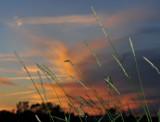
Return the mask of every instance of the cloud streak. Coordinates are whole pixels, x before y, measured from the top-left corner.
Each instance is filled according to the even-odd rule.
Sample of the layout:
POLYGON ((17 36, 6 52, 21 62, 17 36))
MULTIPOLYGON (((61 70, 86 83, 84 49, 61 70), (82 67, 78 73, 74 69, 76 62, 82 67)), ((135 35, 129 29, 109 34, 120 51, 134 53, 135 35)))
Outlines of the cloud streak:
POLYGON ((28 17, 24 18, 26 17, 22 18, 18 18, 16 21, 16 25, 18 26, 30 24, 32 25, 51 24, 75 24, 90 25, 95 24, 96 22, 95 18, 89 15, 69 15, 71 16, 66 16, 50 17, 30 17, 26 18, 28 17))
POLYGON ((21 96, 25 95, 32 94, 36 92, 37 91, 32 90, 28 91, 30 90, 26 91, 19 91, 11 93, 8 93, 1 96, 8 97, 20 96, 23 95, 21 96))
POLYGON ((1 77, 0 77, 0 85, 4 85, 11 86, 16 85, 12 82, 11 81, 9 78, 1 77))

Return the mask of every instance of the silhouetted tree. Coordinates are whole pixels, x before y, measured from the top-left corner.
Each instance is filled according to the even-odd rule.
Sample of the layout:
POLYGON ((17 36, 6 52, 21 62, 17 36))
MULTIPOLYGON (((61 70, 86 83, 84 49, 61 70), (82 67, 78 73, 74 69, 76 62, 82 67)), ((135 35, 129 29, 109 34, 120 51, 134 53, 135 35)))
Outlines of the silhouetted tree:
MULTIPOLYGON (((136 117, 130 112, 122 112, 121 111, 121 115, 123 115, 123 119, 122 120, 122 116, 118 116, 120 113, 116 108, 111 108, 106 111, 106 114, 97 116, 89 116, 86 112, 85 115, 82 117, 76 116, 72 113, 66 113, 62 110, 60 106, 52 104, 53 103, 44 103, 40 104, 32 104, 29 108, 27 105, 27 109, 24 109, 23 110, 23 106, 21 106, 23 111, 17 111, 17 113, 14 113, 6 111, 0 111, 0 122, 38 122, 36 117, 37 117, 43 122, 52 122, 49 114, 50 113, 53 117, 54 116, 54 122, 63 122, 63 121, 56 118, 55 117, 62 118, 60 119, 65 119, 65 115, 67 118, 71 118, 69 122, 82 122, 80 121, 87 122, 97 122, 98 120, 102 120, 99 122, 110 122, 110 119, 113 120, 116 118, 115 122, 123 122, 124 119, 124 122, 136 122, 136 117), (50 112, 48 113, 48 110, 50 112)), ((147 122, 147 119, 145 115, 144 115, 140 121, 141 122, 147 122)), ((153 122, 158 122, 158 117, 152 117, 153 122)), ((26 106, 24 107, 26 108, 26 106)))

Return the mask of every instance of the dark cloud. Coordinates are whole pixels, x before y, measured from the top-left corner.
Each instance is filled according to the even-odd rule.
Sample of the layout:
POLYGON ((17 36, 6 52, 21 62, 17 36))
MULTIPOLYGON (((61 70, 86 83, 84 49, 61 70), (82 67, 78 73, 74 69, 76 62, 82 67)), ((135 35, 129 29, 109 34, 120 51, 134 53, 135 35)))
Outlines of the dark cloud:
MULTIPOLYGON (((118 65, 109 54, 107 56, 107 54, 103 52, 103 53, 97 55, 100 57, 104 57, 100 61, 104 62, 102 63, 102 67, 100 69, 98 66, 94 60, 96 60, 92 57, 89 57, 85 60, 92 60, 92 62, 88 63, 89 64, 84 63, 85 65, 84 66, 82 62, 79 66, 82 72, 83 79, 89 83, 90 84, 96 85, 97 84, 103 84, 104 86, 104 78, 106 78, 108 76, 112 76, 113 79, 118 88, 119 88, 126 93, 129 91, 136 90, 139 88, 138 80, 136 71, 135 64, 132 53, 130 52, 124 53, 121 55, 121 59, 123 62, 124 66, 131 77, 132 78, 132 82, 128 82, 126 78, 118 65)), ((143 58, 143 56, 144 56, 150 59, 156 66, 160 66, 160 56, 159 49, 157 48, 152 48, 154 49, 142 50, 136 50, 137 58, 137 59, 143 82, 146 92, 150 92, 146 89, 155 89, 153 90, 158 91, 160 83, 159 84, 160 77, 157 73, 143 58)))

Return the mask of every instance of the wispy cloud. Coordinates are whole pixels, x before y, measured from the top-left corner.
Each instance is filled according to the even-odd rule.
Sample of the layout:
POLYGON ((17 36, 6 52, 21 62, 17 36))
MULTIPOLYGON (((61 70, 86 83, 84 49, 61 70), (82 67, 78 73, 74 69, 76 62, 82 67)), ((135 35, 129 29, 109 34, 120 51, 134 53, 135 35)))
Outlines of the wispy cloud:
POLYGON ((9 86, 16 85, 8 78, 4 77, 0 77, 0 85, 5 85, 9 86))
POLYGON ((16 61, 16 59, 14 55, 10 53, 0 53, 0 62, 5 61, 6 62, 7 61, 12 62, 16 61))
POLYGON ((11 93, 4 94, 1 96, 8 97, 20 96, 23 95, 21 96, 29 94, 33 94, 37 91, 33 90, 28 91, 30 90, 26 91, 19 91, 11 93))
POLYGON ((117 28, 121 26, 126 27, 131 26, 136 23, 137 23, 137 24, 146 22, 152 20, 158 20, 159 22, 159 15, 158 11, 154 10, 155 9, 150 9, 143 7, 141 8, 129 8, 122 10, 124 11, 119 11, 115 13, 110 15, 111 16, 105 17, 103 18, 104 24, 105 27, 112 28, 117 28))
POLYGON ((29 24, 37 25, 46 24, 76 24, 91 25, 96 23, 95 18, 89 15, 69 15, 71 16, 66 16, 50 17, 30 17, 18 18, 16 21, 17 26, 19 26, 29 24))
MULTIPOLYGON (((138 22, 148 19, 150 19, 159 18, 155 15, 159 14, 153 9, 154 10, 148 10, 148 9, 144 7, 142 8, 128 8, 124 10, 116 12, 116 13, 108 15, 104 14, 104 13, 99 15, 100 19, 102 19, 105 27, 114 27, 127 24, 127 23, 138 22)), ((37 25, 54 24, 69 24, 86 25, 93 25, 97 24, 96 18, 92 15, 70 15, 66 16, 48 16, 30 17, 20 17, 16 19, 15 23, 17 26, 28 25, 37 25)))

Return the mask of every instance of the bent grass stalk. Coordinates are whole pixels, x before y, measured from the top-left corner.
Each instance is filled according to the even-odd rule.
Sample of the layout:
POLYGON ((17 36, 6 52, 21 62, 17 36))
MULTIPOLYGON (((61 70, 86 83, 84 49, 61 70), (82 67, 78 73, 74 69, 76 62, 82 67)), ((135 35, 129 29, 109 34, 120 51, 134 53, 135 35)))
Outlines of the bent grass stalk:
POLYGON ((44 74, 48 80, 49 81, 50 81, 52 88, 53 89, 57 99, 58 99, 59 104, 62 105, 62 103, 58 94, 54 87, 54 85, 51 81, 51 80, 46 73, 47 72, 44 72, 43 68, 44 67, 38 64, 37 65, 37 66, 44 74))
POLYGON ((114 59, 121 69, 126 77, 129 78, 129 76, 127 72, 123 66, 123 65, 116 55, 112 55, 114 59))
MULTIPOLYGON (((101 102, 101 97, 100 97, 95 89, 93 89, 93 91, 95 95, 96 98, 100 104, 100 108, 102 109, 102 114, 103 112, 104 111, 106 110, 105 104, 104 106, 104 103, 101 102)), ((107 115, 109 119, 111 122, 113 118, 112 117, 109 111, 107 115)), ((104 114, 104 116, 105 116, 105 115, 104 114)))
MULTIPOLYGON (((110 45, 113 51, 113 57, 114 59, 120 67, 120 68, 123 72, 123 73, 127 78, 128 80, 129 78, 129 76, 126 70, 121 62, 121 60, 119 60, 120 57, 118 53, 111 40, 109 36, 106 31, 104 26, 100 20, 100 18, 98 16, 96 11, 93 6, 91 6, 91 10, 96 19, 96 20, 98 23, 98 24, 100 27, 106 39, 110 45)), ((123 120, 123 115, 122 118, 123 120)))
MULTIPOLYGON (((67 100, 68 100, 68 98, 65 91, 61 85, 60 85, 56 76, 47 66, 43 65, 41 65, 37 64, 37 67, 42 71, 47 74, 50 78, 51 79, 55 82, 55 86, 56 84, 63 92, 67 100)), ((57 92, 56 91, 56 96, 58 96, 57 92)), ((59 101, 61 104, 60 100, 59 101)))
POLYGON ((35 117, 38 122, 42 122, 37 114, 36 113, 35 117))
POLYGON ((120 116, 121 118, 121 114, 117 115, 111 122, 115 122, 120 116))
POLYGON ((144 101, 144 110, 147 117, 148 122, 152 122, 152 120, 150 112, 146 101, 146 97, 144 91, 143 85, 141 77, 141 75, 139 67, 137 60, 135 51, 131 38, 129 38, 130 48, 131 48, 135 63, 136 67, 137 77, 138 75, 138 80, 140 87, 140 89, 142 93, 144 101))
POLYGON ((143 115, 139 117, 137 121, 138 122, 140 122, 144 115, 143 115))
POLYGON ((46 91, 44 85, 43 80, 41 76, 41 74, 38 70, 37 73, 37 74, 39 78, 42 90, 43 96, 46 101, 48 101, 46 94, 46 91))
MULTIPOLYGON (((50 71, 52 70, 45 65, 43 65, 43 69, 41 66, 41 70, 42 70, 47 73, 48 77, 49 75, 51 79, 55 81, 56 85, 63 91, 64 95, 66 98, 69 104, 74 108, 75 112, 78 112, 79 114, 79 112, 78 108, 75 107, 72 101, 71 101, 63 87, 62 87, 58 81, 59 81, 59 80, 56 75, 53 71, 50 71)), ((80 121, 81 121, 81 117, 79 116, 80 121)), ((39 64, 39 66, 40 66, 40 65, 39 64)))
MULTIPOLYGON (((103 24, 100 20, 99 16, 98 16, 96 11, 93 6, 91 6, 91 10, 93 14, 96 19, 96 20, 102 31, 106 39, 110 45, 113 51, 113 55, 114 59, 118 64, 126 77, 129 79, 129 76, 126 70, 123 65, 119 59, 120 57, 118 53, 111 40, 105 29, 104 25, 103 24)), ((123 115, 122 118, 123 120, 123 115)))
POLYGON ((120 59, 120 57, 117 50, 116 49, 113 43, 112 42, 110 36, 109 38, 109 34, 107 34, 107 33, 104 26, 99 17, 97 14, 97 13, 93 6, 91 6, 91 9, 92 13, 96 19, 96 20, 104 35, 106 39, 111 47, 113 51, 114 58, 119 65, 121 69, 125 75, 125 76, 129 77, 129 76, 126 70, 123 65, 119 59, 120 59))
POLYGON ((84 43, 90 52, 91 54, 95 59, 98 66, 101 67, 102 65, 97 55, 93 50, 90 46, 89 48, 89 45, 85 40, 84 43))
MULTIPOLYGON (((102 105, 100 106, 102 110, 103 111, 104 111, 104 107, 105 108, 103 104, 102 104, 99 96, 95 95, 98 101, 98 102, 102 105)), ((75 69, 76 68, 75 64, 72 64, 74 63, 70 60, 65 60, 64 62, 70 63, 73 67, 75 69)), ((86 92, 90 89, 89 88, 84 84, 82 84, 84 83, 80 81, 80 84, 85 88, 86 92)), ((111 122, 111 117, 109 112, 108 115, 111 122)), ((81 74, 82 74, 80 70, 77 71, 81 74)), ((93 91, 95 94, 95 90, 92 89, 90 90, 94 90, 93 91)), ((103 112, 102 112, 102 113, 103 113, 103 112)))
MULTIPOLYGON (((160 75, 160 71, 158 67, 154 64, 147 58, 143 56, 143 58, 154 70, 155 68, 155 72, 156 71, 158 75, 160 75)), ((160 111, 158 111, 158 115, 159 121, 160 122, 160 111)))
MULTIPOLYGON (((51 81, 51 85, 55 93, 56 97, 57 98, 60 105, 61 107, 62 105, 62 103, 57 92, 54 87, 51 81)), ((45 73, 43 69, 44 67, 38 64, 37 65, 37 66, 45 75, 50 82, 51 80, 46 73, 46 71, 45 73)), ((68 120, 66 120, 67 118, 66 114, 65 117, 65 121, 68 122, 68 120)))
MULTIPOLYGON (((108 84, 110 89, 113 89, 119 96, 120 94, 120 93, 118 89, 113 85, 113 82, 110 76, 106 79, 103 79, 107 82, 105 83, 108 84)), ((124 122, 124 120, 121 110, 119 116, 121 116, 123 122, 124 122)), ((112 121, 114 122, 116 120, 112 121)))
POLYGON ((111 78, 109 77, 106 79, 104 79, 107 85, 108 83, 110 87, 119 95, 120 95, 120 92, 119 91, 113 83, 111 78))
POLYGON ((160 110, 159 108, 158 115, 158 121, 160 122, 160 110))
POLYGON ((103 120, 104 116, 103 116, 99 118, 97 122, 101 122, 103 120))
MULTIPOLYGON (((98 58, 91 48, 89 46, 87 42, 85 43, 86 45, 89 49, 92 55, 95 59, 97 63, 98 66, 101 67, 101 64, 98 58)), ((120 95, 120 93, 116 87, 110 82, 109 83, 108 79, 103 79, 107 82, 106 83, 110 85, 114 91, 120 95)), ((115 56, 116 61, 117 61, 125 75, 128 77, 129 77, 126 71, 121 63, 117 57, 115 56)), ((120 114, 122 117, 123 122, 124 120, 122 114, 120 114)), ((110 121, 111 121, 111 117, 109 116, 110 121)), ((96 98, 99 100, 99 99, 97 96, 96 98)), ((110 113, 109 112, 109 114, 110 114, 110 113)))
MULTIPOLYGON (((113 55, 113 57, 116 61, 125 75, 128 79, 129 77, 129 76, 127 72, 123 66, 123 65, 116 55, 113 55)), ((84 42, 87 47, 90 51, 92 55, 95 59, 96 61, 98 66, 101 67, 101 64, 96 54, 92 49, 93 48, 90 48, 88 43, 86 42, 84 42)), ((118 89, 112 84, 114 83, 112 83, 107 79, 103 79, 107 82, 106 83, 110 85, 114 91, 120 95, 120 93, 118 89)), ((124 119, 121 112, 122 119, 124 122, 124 119)), ((96 12, 94 11, 95 16, 96 14, 96 12)))
MULTIPOLYGON (((89 89, 91 89, 87 87, 81 80, 82 79, 79 80, 73 76, 71 76, 71 78, 76 80, 76 82, 77 80, 79 84, 85 89, 86 92, 86 94, 89 89)), ((65 60, 64 62, 69 63, 76 71, 77 69, 77 68, 75 64, 70 60, 65 60)), ((78 68, 78 73, 82 74, 82 73, 78 68)), ((87 97, 89 98, 91 97, 87 94, 87 97)), ((97 106, 96 104, 95 106, 97 106)))
MULTIPOLYGON (((48 100, 46 96, 45 89, 43 84, 43 80, 39 71, 37 73, 39 77, 41 83, 42 91, 43 89, 44 98, 47 102, 48 100)), ((66 118, 66 114, 65 117, 65 119, 59 119, 58 117, 54 117, 53 115, 53 118, 57 119, 65 121, 64 120, 66 121, 64 122, 67 122, 66 118)), ((54 88, 55 95, 56 93, 56 98, 58 98, 59 103, 60 101, 56 91, 55 90, 54 88)), ((61 106, 61 103, 60 104, 61 106)))
MULTIPOLYGON (((97 21, 99 26, 100 26, 101 29, 104 34, 105 37, 109 43, 113 50, 113 57, 114 59, 120 67, 124 74, 127 78, 128 81, 130 81, 130 78, 128 74, 121 61, 119 58, 120 58, 119 54, 118 54, 116 49, 113 44, 109 36, 106 31, 104 26, 97 15, 97 14, 93 6, 91 6, 91 10, 96 19, 96 21, 97 21)), ((123 120, 123 115, 122 118, 123 120)))
MULTIPOLYGON (((45 99, 44 101, 43 97, 40 92, 37 86, 36 85, 36 84, 30 73, 25 64, 21 59, 17 53, 16 51, 15 54, 15 55, 18 60, 23 67, 31 81, 38 94, 39 95, 41 100, 42 100, 43 103, 45 103, 45 99)), ((53 116, 51 114, 47 106, 45 106, 47 109, 47 111, 50 117, 51 121, 55 122, 54 121, 53 116)))
MULTIPOLYGON (((24 62, 20 59, 19 55, 15 52, 15 54, 17 58, 24 68, 27 74, 32 82, 32 83, 34 86, 34 87, 39 95, 43 103, 45 103, 45 100, 41 94, 41 93, 38 88, 34 80, 31 75, 24 62)), ((43 104, 45 105, 45 109, 46 108, 52 122, 53 121, 54 122, 54 119, 53 118, 63 121, 65 121, 65 120, 58 117, 52 115, 47 105, 43 104)))
POLYGON ((109 43, 113 50, 116 55, 118 55, 117 51, 114 46, 109 36, 106 31, 104 26, 99 17, 97 14, 97 13, 93 6, 91 6, 91 11, 94 16, 95 17, 98 24, 104 35, 106 39, 109 43))
MULTIPOLYGON (((65 63, 69 63, 75 70, 76 68, 76 72, 77 70, 79 74, 83 74, 81 72, 71 60, 64 60, 65 63)), ((82 82, 81 79, 79 81, 78 79, 73 76, 72 77, 73 79, 77 79, 76 81, 86 89, 88 89, 87 85, 82 82)))
MULTIPOLYGON (((66 60, 63 62, 70 63, 71 66, 77 71, 78 69, 78 73, 82 74, 82 73, 71 60, 66 60)), ((86 94, 89 89, 81 80, 78 80, 79 84, 83 87, 85 88, 86 92, 86 94)), ((73 79, 77 79, 73 76, 72 77, 73 79)), ((89 96, 88 94, 87 96, 89 96)))
POLYGON ((152 68, 156 70, 156 71, 160 76, 160 71, 158 67, 151 62, 148 58, 144 57, 143 58, 152 68))

